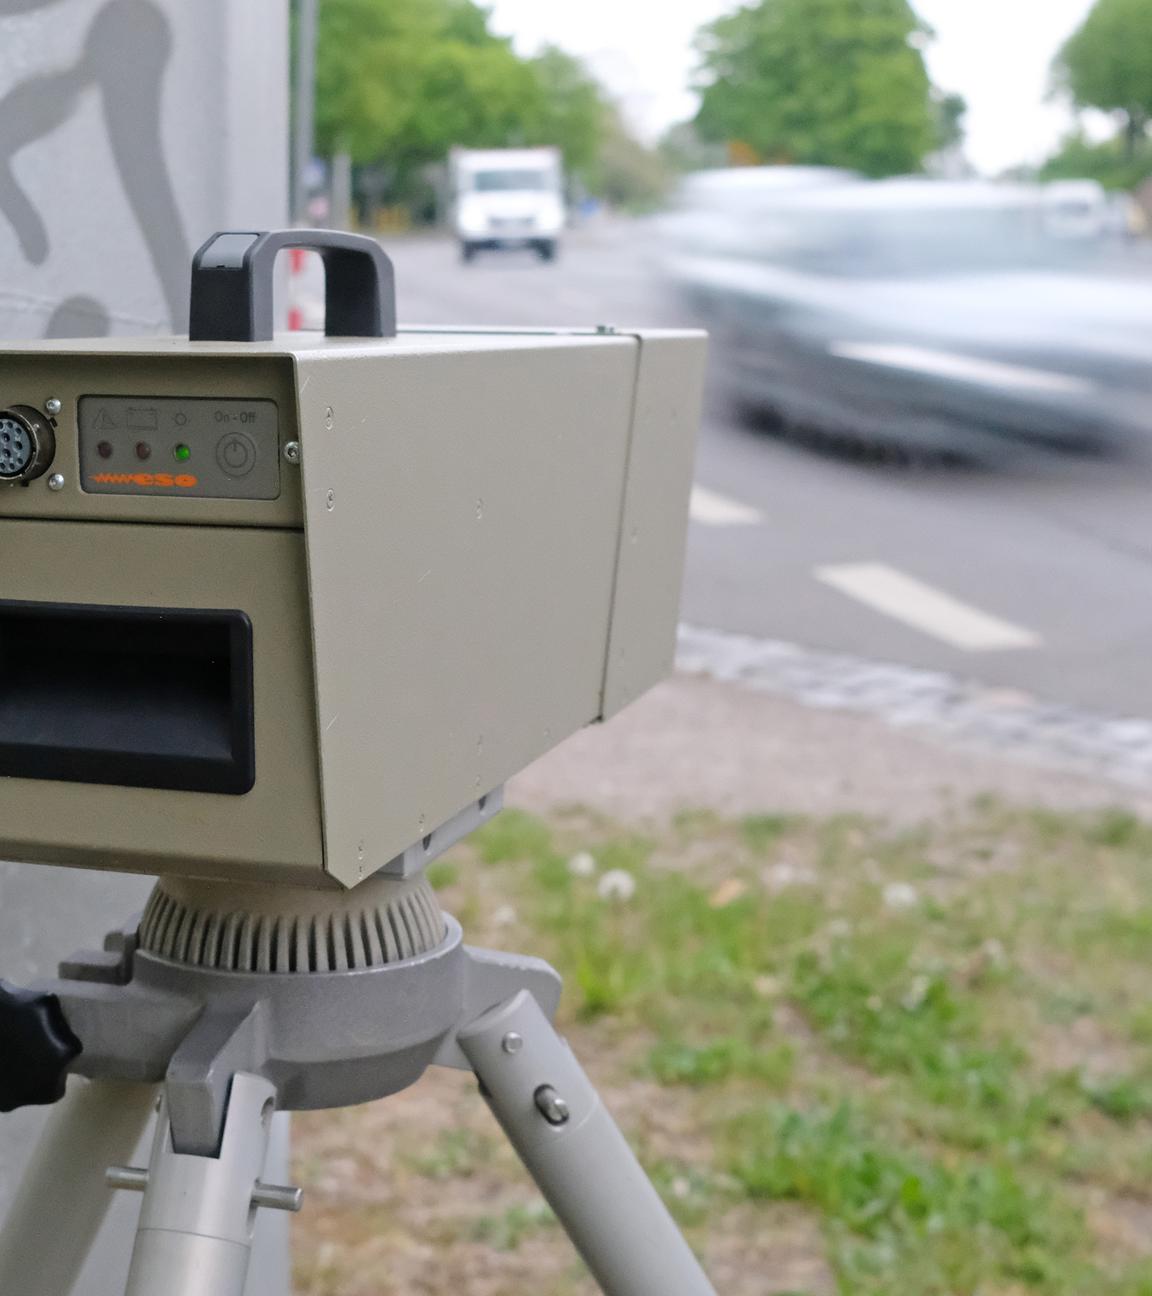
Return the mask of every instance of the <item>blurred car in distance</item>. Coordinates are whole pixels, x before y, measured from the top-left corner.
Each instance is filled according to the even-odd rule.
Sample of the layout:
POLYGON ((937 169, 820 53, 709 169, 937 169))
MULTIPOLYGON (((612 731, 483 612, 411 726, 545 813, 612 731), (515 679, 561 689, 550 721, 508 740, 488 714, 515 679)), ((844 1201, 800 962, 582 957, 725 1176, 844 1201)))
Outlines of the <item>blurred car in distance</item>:
POLYGON ((464 261, 471 261, 480 250, 531 248, 544 260, 554 260, 566 219, 562 162, 559 149, 547 147, 528 149, 475 150, 459 148, 452 151, 449 161, 452 226, 464 261))
POLYGON ((1013 439, 1076 448, 1152 445, 1152 258, 1118 231, 1096 186, 1047 186, 913 178, 874 182, 841 179, 833 184, 783 187, 748 213, 706 191, 691 217, 668 240, 670 273, 697 318, 711 330, 728 385, 742 408, 762 423, 843 442, 969 455, 1013 439))

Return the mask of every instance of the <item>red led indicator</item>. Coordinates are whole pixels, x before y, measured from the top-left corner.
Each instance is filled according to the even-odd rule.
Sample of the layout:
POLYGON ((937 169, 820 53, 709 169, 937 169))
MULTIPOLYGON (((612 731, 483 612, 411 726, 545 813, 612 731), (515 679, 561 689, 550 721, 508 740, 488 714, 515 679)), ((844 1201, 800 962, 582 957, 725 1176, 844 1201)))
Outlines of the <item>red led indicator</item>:
POLYGON ((135 451, 138 458, 143 461, 150 458, 152 451, 150 444, 142 441, 136 444, 135 451))
POLYGON ((108 459, 112 457, 113 451, 113 446, 107 441, 101 441, 96 446, 97 452, 100 457, 104 459, 108 459))

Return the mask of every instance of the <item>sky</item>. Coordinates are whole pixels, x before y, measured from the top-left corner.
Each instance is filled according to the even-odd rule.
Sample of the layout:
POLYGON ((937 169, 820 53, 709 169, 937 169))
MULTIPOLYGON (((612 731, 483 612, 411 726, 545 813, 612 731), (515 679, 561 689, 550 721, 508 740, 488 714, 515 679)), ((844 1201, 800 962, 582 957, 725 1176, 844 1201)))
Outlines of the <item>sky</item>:
MULTIPOLYGON (((1048 101, 1049 69, 1053 56, 1090 9, 1093 0, 913 0, 916 10, 936 31, 936 39, 926 52, 930 73, 941 88, 962 93, 969 103, 967 155, 979 169, 992 175, 1016 163, 1040 161, 1049 154, 1072 123, 1068 109, 1048 101)), ((636 131, 652 141, 669 125, 692 115, 696 104, 690 88, 694 66, 692 35, 701 24, 736 7, 732 0, 489 0, 495 30, 513 37, 518 51, 528 54, 550 41, 583 58, 619 101, 636 131)))

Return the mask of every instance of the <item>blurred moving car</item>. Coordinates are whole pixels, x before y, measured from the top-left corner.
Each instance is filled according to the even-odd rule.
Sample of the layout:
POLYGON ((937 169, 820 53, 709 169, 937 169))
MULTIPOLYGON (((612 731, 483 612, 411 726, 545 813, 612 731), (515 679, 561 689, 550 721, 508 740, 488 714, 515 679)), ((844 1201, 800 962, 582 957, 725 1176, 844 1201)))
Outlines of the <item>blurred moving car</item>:
POLYGON ((1041 196, 1046 231, 1056 238, 1081 239, 1097 239, 1107 231, 1110 216, 1108 197, 1102 185, 1094 180, 1054 181, 1044 185, 1041 196))
POLYGON ((452 224, 464 262, 472 261, 479 251, 489 249, 533 248, 543 260, 555 260, 565 221, 564 182, 560 150, 549 148, 485 150, 454 149, 449 160, 452 224))
POLYGON ((760 215, 772 211, 785 195, 834 186, 861 179, 857 173, 835 167, 773 166, 721 168, 688 174, 682 179, 670 207, 656 223, 665 246, 673 255, 698 253, 706 250, 714 254, 740 256, 747 250, 749 233, 760 215))
POLYGON ((1120 237, 1083 191, 1048 194, 1039 186, 915 179, 785 188, 748 218, 728 204, 698 207, 687 238, 670 239, 670 271, 696 314, 712 332, 729 387, 743 407, 762 421, 852 442, 966 453, 1012 437, 1067 446, 1149 442, 1152 431, 1152 259, 1120 237))

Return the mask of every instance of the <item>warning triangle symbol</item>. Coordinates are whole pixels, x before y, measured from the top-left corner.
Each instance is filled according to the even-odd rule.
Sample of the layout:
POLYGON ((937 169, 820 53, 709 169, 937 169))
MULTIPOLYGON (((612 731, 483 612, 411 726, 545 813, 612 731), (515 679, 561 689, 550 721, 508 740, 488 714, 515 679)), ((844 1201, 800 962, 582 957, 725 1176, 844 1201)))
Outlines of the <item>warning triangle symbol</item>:
POLYGON ((115 421, 111 416, 106 408, 102 407, 99 412, 95 421, 94 426, 95 430, 104 431, 115 429, 117 425, 115 421))

